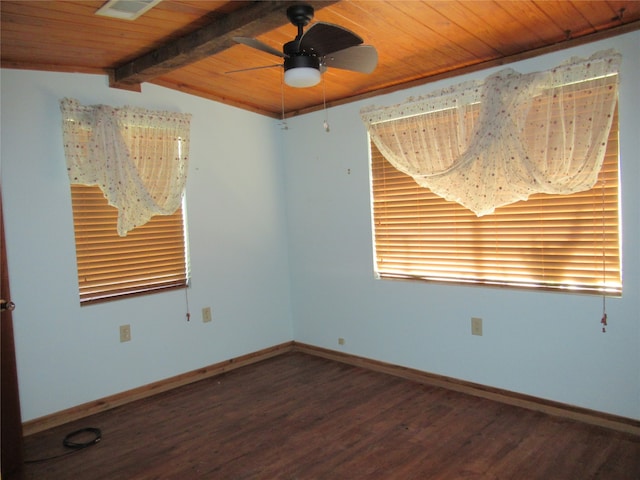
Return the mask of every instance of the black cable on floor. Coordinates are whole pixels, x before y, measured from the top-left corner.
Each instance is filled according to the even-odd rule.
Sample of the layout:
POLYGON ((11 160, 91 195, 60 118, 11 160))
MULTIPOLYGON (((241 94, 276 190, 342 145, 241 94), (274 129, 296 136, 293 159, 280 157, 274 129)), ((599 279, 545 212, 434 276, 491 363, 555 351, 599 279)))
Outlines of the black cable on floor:
POLYGON ((25 463, 35 463, 42 462, 58 458, 72 454, 89 447, 95 445, 100 442, 102 438, 102 434, 100 429, 92 427, 86 427, 70 433, 64 437, 63 442, 64 447, 71 449, 72 450, 55 456, 31 460, 26 460, 25 463), (88 433, 94 434, 94 437, 88 441, 78 442, 73 440, 77 435, 88 433))

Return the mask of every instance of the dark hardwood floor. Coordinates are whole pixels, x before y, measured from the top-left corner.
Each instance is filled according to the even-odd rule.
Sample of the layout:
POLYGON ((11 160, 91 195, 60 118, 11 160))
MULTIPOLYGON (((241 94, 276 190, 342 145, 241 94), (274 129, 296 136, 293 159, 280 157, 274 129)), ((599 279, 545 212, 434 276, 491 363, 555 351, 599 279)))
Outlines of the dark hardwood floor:
POLYGON ((68 433, 84 427, 96 427, 102 430, 102 440, 95 445, 60 458, 26 465, 26 479, 93 479, 391 479, 504 479, 535 480, 640 479, 640 437, 634 436, 409 381, 301 353, 289 353, 30 436, 25 439, 25 458, 34 459, 66 453, 61 441, 68 433))

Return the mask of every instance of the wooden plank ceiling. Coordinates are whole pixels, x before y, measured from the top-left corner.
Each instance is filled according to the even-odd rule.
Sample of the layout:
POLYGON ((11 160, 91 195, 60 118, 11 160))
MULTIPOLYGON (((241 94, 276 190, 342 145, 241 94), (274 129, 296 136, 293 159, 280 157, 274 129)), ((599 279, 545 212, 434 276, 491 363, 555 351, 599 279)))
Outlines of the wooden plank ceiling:
POLYGON ((323 75, 323 81, 315 87, 300 89, 282 85, 282 67, 275 67, 230 74, 229 71, 281 63, 281 58, 235 43, 231 36, 253 37, 279 50, 297 34, 296 27, 289 23, 285 11, 292 2, 260 2, 192 0, 164 0, 133 22, 94 15, 106 1, 69 1, 1 0, 0 4, 1 24, 1 64, 3 68, 107 74, 113 85, 134 90, 144 88, 145 81, 277 118, 282 116, 283 92, 285 117, 322 108, 324 90, 327 105, 335 105, 477 69, 500 64, 638 29, 640 25, 640 1, 617 0, 597 1, 427 1, 375 0, 310 1, 316 9, 314 20, 332 23, 352 30, 377 49, 379 60, 376 70, 369 75, 330 68, 323 75))

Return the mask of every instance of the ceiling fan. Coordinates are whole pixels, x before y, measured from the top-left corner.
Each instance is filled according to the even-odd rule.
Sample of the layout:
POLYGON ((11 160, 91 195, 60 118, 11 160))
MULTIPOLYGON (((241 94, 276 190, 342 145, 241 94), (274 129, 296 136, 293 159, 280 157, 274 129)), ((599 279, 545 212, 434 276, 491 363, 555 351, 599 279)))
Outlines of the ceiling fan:
POLYGON ((347 29, 336 25, 324 22, 316 22, 304 32, 304 27, 309 24, 314 15, 314 8, 309 5, 301 4, 288 7, 286 13, 289 20, 298 30, 297 36, 291 41, 284 44, 282 52, 254 38, 242 37, 232 37, 237 42, 284 59, 284 63, 227 72, 231 73, 280 66, 284 66, 284 81, 289 86, 301 88, 314 86, 320 82, 321 74, 330 67, 369 74, 377 67, 378 58, 376 48, 370 45, 364 45, 361 37, 347 29))

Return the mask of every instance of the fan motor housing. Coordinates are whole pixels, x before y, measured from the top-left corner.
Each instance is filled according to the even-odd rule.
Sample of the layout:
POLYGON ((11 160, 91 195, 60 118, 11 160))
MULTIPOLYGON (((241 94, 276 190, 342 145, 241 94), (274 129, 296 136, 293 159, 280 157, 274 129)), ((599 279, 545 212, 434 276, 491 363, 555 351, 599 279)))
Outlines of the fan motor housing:
POLYGON ((284 70, 286 71, 293 68, 300 68, 302 67, 318 69, 320 68, 320 59, 316 56, 301 54, 292 55, 284 59, 284 70))

